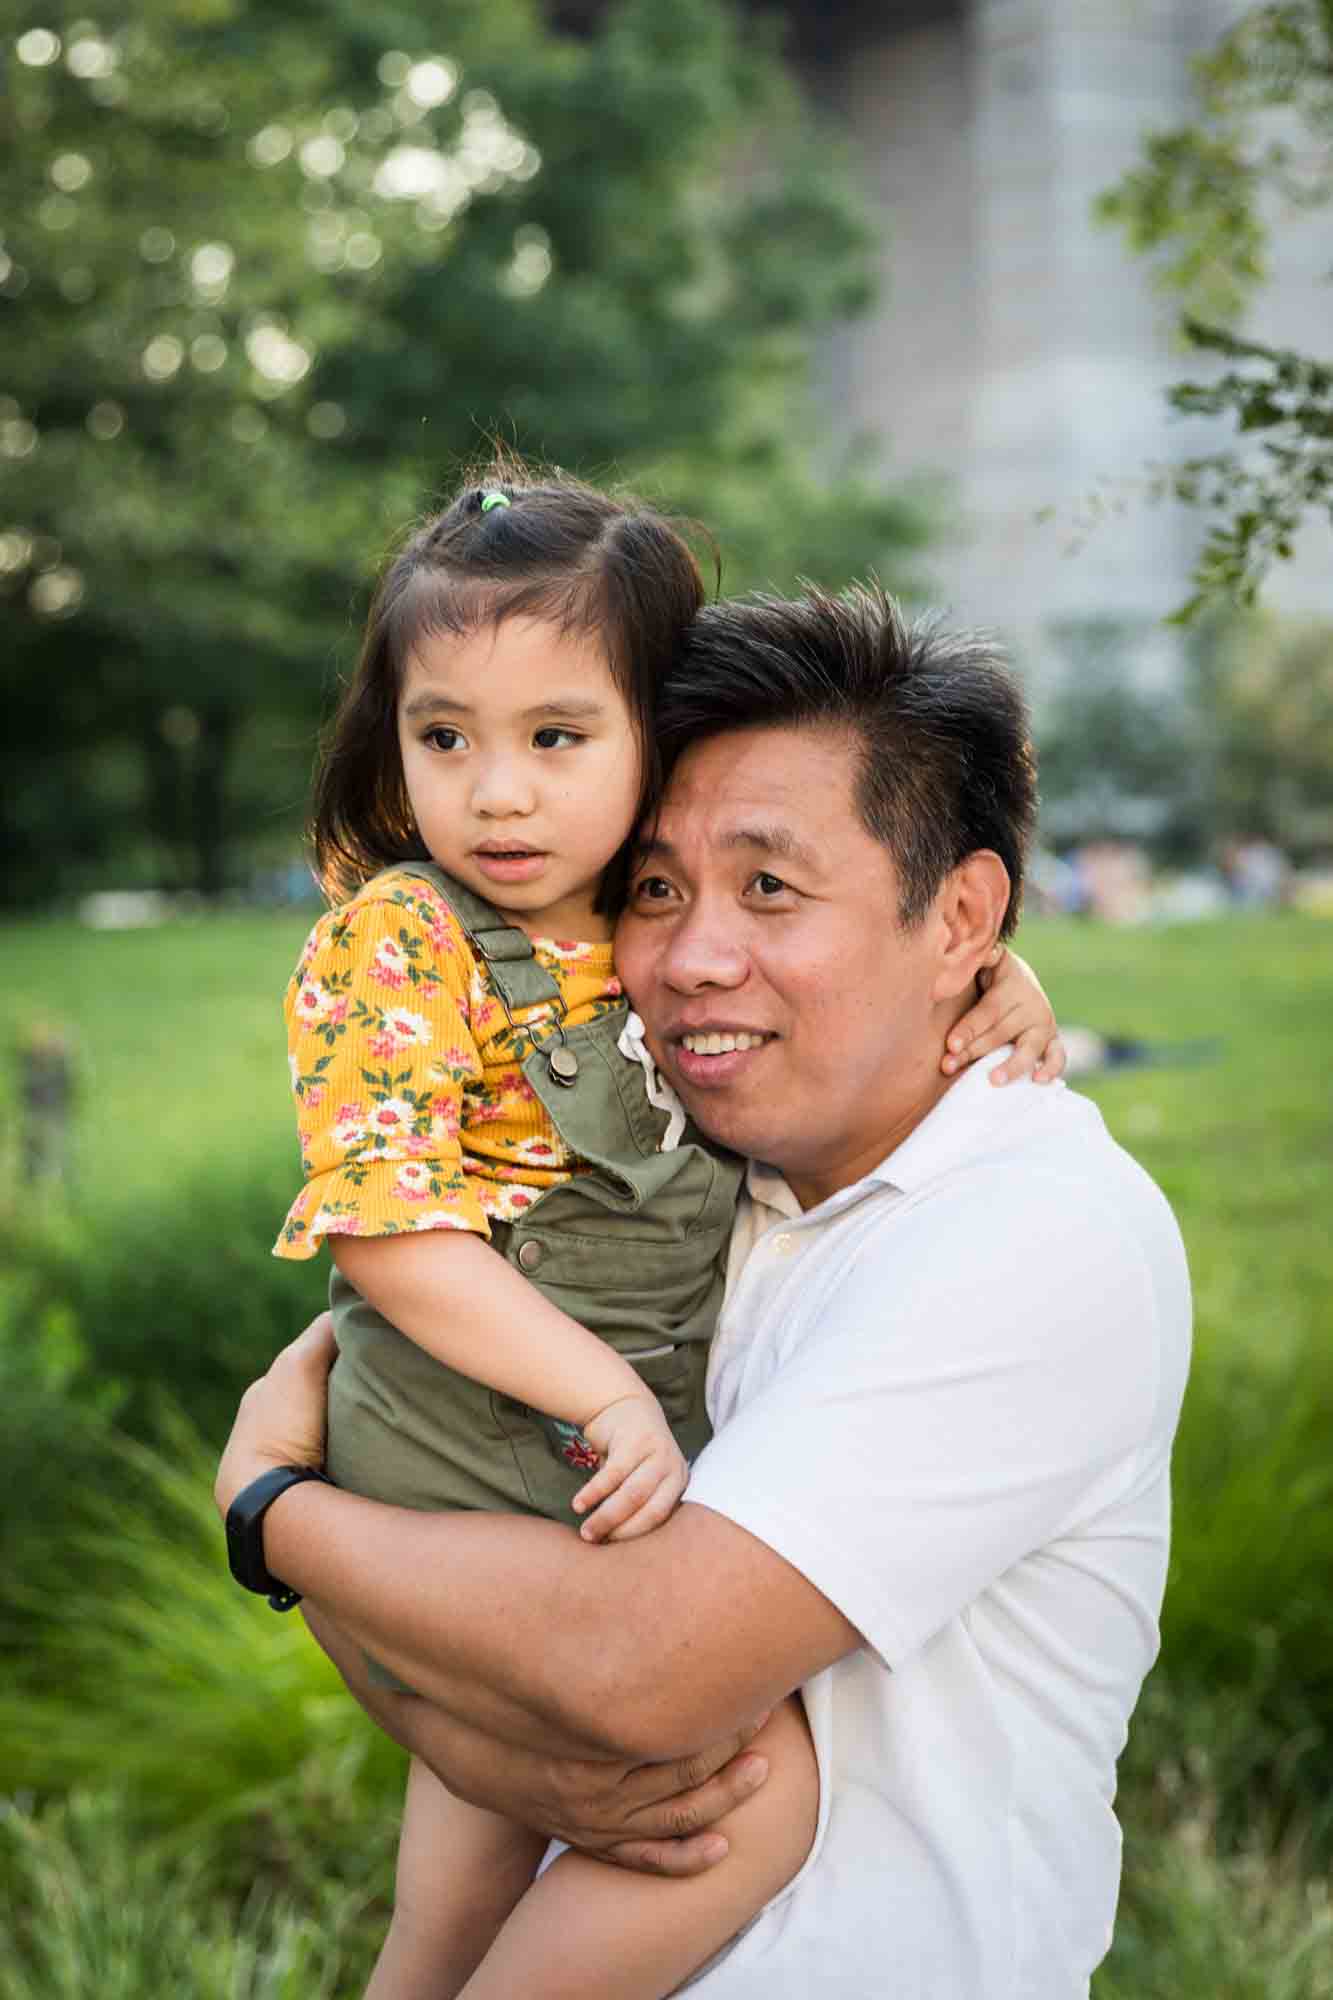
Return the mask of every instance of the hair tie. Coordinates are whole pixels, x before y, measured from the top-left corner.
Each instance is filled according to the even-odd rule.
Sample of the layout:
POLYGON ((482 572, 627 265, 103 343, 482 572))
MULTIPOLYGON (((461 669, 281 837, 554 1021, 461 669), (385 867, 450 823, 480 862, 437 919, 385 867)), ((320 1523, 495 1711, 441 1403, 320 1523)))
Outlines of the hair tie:
POLYGON ((481 502, 481 510, 484 515, 496 507, 508 508, 511 504, 509 497, 500 491, 493 491, 483 495, 481 502))

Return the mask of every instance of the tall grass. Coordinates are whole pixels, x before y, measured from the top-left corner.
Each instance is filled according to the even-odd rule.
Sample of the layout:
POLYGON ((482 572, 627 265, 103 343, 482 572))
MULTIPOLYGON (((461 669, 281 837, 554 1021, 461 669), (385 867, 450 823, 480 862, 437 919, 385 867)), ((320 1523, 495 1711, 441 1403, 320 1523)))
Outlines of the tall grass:
MULTIPOLYGON (((70 1022, 89 1082, 73 1195, 45 1202, 0 1177, 0 1634, 9 1651, 0 1714, 0 1790, 17 1799, 0 1837, 0 1891, 18 1915, 0 1950, 0 1993, 17 2000, 166 1992, 241 2000, 354 1991, 386 1906, 399 1760, 357 1715, 294 1619, 279 1619, 230 1584, 209 1497, 211 1453, 241 1386, 320 1299, 321 1274, 272 1262, 267 1248, 294 1185, 277 998, 305 919, 234 919, 129 939, 31 925, 10 937, 26 1000, 8 983, 0 1024, 40 1013, 70 1022)), ((1285 916, 1143 934, 1069 925, 1031 926, 1024 939, 1064 1018, 1160 1043, 1214 1042, 1208 1063, 1125 1071, 1090 1083, 1110 1126, 1166 1188, 1185 1233, 1196 1294, 1196 1361, 1175 1458, 1175 1532, 1161 1662, 1145 1691, 1121 1774, 1127 1876, 1116 1947, 1095 1988, 1107 2000, 1333 2000, 1327 1874, 1333 1841, 1333 1125, 1329 1077, 1333 926, 1285 916)))
POLYGON ((1093 1980, 1094 2000, 1333 2000, 1333 1918, 1327 1881, 1311 1876, 1299 1846, 1271 1851, 1255 1840, 1243 1853, 1218 1858, 1206 1814, 1185 1814, 1172 1833, 1129 1845, 1126 1857, 1126 1890, 1118 1917, 1114 1952, 1093 1980))
POLYGON ((147 1995, 172 1995, 174 2000, 331 2000, 360 1989, 373 1958, 376 1928, 365 1924, 367 1897, 354 1878, 324 1879, 299 1897, 261 1884, 236 1901, 218 1887, 215 1854, 206 1848, 148 1843, 114 1794, 79 1793, 40 1814, 11 1805, 0 1810, 0 1874, 9 1918, 0 1933, 0 1990, 7 2000, 144 2000, 147 1995))
POLYGON ((1228 1853, 1252 1848, 1257 1829, 1281 1839, 1297 1824, 1315 1862, 1333 1861, 1333 1421, 1333 1344, 1312 1338, 1295 1352, 1289 1373, 1277 1380, 1255 1375, 1236 1354, 1203 1352, 1198 1358, 1173 1461, 1174 1529, 1160 1665, 1146 1688, 1124 1770, 1131 1783, 1155 1788, 1170 1810, 1172 1791, 1200 1790, 1213 1800, 1214 1837, 1228 1853))
POLYGON ((136 1807, 145 1830, 195 1834, 226 1823, 305 1811, 322 1830, 392 1812, 401 1785, 402 1757, 358 1710, 296 1614, 276 1615, 259 1599, 237 1589, 230 1576, 211 1494, 213 1457, 180 1419, 167 1415, 162 1442, 154 1449, 108 1436, 104 1445, 124 1476, 113 1508, 92 1504, 67 1521, 66 1536, 40 1569, 8 1582, 9 1601, 32 1615, 32 1643, 0 1696, 0 1784, 6 1792, 56 1793, 107 1785, 136 1807))
POLYGON ((11 1803, 0 1819, 0 1901, 13 1914, 0 1939, 0 1991, 7 2000, 136 2000, 158 1991, 197 2000, 314 2000, 360 1990, 387 1922, 404 1759, 356 1708, 296 1615, 278 1616, 232 1583, 210 1494, 213 1456, 180 1418, 164 1413, 162 1443, 148 1448, 103 1430, 100 1446, 118 1475, 113 1506, 102 1489, 47 1543, 43 1564, 7 1581, 10 1601, 28 1617, 28 1644, 12 1662, 0 1700, 0 1791, 11 1803))

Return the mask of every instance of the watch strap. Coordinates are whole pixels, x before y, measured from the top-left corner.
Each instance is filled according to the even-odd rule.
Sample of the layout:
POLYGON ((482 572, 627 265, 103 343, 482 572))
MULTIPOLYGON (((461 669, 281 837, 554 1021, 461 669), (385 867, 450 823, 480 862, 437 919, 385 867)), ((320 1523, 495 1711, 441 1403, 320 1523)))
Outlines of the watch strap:
POLYGON ((275 1611, 290 1611, 302 1596, 268 1571, 263 1548, 263 1518, 274 1501, 293 1486, 313 1479, 332 1484, 324 1470, 308 1465, 289 1465, 271 1468, 238 1492, 226 1514, 226 1535, 229 1565, 234 1579, 249 1591, 265 1596, 275 1611))

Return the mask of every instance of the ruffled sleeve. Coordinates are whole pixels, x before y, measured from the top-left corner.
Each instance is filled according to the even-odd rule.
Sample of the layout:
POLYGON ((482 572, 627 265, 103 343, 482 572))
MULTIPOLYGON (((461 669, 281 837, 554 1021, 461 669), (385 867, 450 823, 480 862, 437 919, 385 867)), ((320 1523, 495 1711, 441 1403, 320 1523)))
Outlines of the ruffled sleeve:
POLYGON ((456 1227, 489 1236, 488 1224, 462 1165, 460 1137, 464 1089, 483 1073, 470 1022, 469 997, 474 958, 463 932, 445 904, 409 877, 399 887, 383 882, 372 895, 320 920, 308 941, 285 997, 289 1058, 306 1186, 289 1213, 273 1253, 287 1258, 310 1259, 327 1233, 385 1236, 411 1230, 456 1227))

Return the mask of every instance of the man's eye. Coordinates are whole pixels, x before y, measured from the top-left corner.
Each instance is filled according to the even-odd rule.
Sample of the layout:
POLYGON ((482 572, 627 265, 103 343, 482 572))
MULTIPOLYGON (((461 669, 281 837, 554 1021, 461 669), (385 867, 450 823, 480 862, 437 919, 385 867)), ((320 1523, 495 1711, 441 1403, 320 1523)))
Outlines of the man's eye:
POLYGON ((461 746, 464 740, 460 732, 455 729, 441 725, 428 730, 422 740, 432 748, 443 751, 451 751, 461 746))
POLYGON ((753 885, 763 897, 771 897, 784 893, 788 886, 782 879, 769 872, 761 872, 753 879, 753 885))
POLYGON ((535 732, 533 740, 535 747, 542 749, 555 749, 584 740, 578 733, 570 729, 554 726, 547 726, 535 732))

